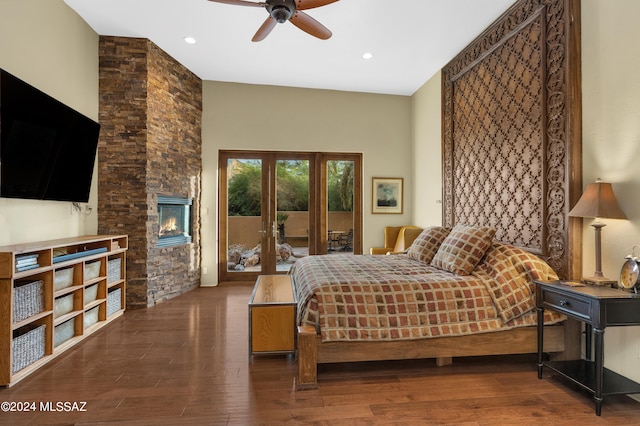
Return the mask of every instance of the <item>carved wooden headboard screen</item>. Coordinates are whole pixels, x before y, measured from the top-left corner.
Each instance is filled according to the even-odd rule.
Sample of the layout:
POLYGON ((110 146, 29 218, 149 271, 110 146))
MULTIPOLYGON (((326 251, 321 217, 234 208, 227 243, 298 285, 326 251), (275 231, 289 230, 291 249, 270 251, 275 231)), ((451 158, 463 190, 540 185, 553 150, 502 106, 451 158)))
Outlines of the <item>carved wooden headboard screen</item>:
POLYGON ((523 247, 547 260, 562 278, 580 277, 581 223, 566 215, 582 192, 581 153, 580 39, 580 0, 519 0, 445 67, 442 74, 443 132, 443 223, 447 227, 459 223, 474 224, 495 227, 497 240, 523 247))

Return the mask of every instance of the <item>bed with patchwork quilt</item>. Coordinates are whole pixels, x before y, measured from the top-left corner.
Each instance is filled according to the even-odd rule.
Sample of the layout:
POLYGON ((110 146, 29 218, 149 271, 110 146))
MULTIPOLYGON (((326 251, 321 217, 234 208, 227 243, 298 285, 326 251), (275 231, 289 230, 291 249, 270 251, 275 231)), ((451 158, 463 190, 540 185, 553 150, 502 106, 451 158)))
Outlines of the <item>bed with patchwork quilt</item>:
MULTIPOLYGON (((456 356, 527 353, 536 352, 536 328, 535 291, 533 280, 554 280, 558 277, 549 265, 533 254, 511 245, 493 241, 495 231, 490 228, 458 225, 452 229, 440 227, 425 228, 406 253, 394 255, 329 255, 311 256, 298 260, 290 271, 296 288, 298 303, 298 368, 297 387, 301 389, 317 386, 317 363, 392 359, 436 358, 440 365, 448 363, 456 356)), ((546 351, 563 351, 562 326, 556 326, 554 331, 545 334, 546 351)), ((546 311, 545 325, 561 324, 565 317, 546 311)))

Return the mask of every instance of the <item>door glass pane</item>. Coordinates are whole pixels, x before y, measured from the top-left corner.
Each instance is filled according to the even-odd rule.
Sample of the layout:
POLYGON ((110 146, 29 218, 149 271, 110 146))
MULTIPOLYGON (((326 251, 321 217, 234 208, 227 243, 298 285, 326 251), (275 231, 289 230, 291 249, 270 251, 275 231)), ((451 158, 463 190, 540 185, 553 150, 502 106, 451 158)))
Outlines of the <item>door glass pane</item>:
POLYGON ((288 271, 296 260, 309 254, 309 160, 301 160, 284 159, 276 161, 276 191, 277 195, 276 204, 277 233, 275 254, 277 271, 288 271))
POLYGON ((260 261, 263 232, 262 207, 262 160, 256 159, 244 159, 232 158, 227 161, 227 203, 228 207, 227 216, 227 270, 231 272, 260 272, 262 267, 260 261))
POLYGON ((328 202, 327 223, 327 250, 329 254, 336 253, 353 253, 354 208, 353 210, 354 190, 354 162, 342 160, 327 160, 327 198, 328 202))

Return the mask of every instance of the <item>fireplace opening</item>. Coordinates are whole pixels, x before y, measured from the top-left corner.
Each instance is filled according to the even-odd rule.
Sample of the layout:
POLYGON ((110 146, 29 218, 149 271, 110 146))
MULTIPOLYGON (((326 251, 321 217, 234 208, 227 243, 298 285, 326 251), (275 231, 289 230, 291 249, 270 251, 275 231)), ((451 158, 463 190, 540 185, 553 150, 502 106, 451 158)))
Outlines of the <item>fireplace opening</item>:
POLYGON ((157 247, 163 247, 175 245, 187 244, 192 242, 192 217, 191 213, 192 199, 176 197, 158 196, 158 215, 159 225, 158 240, 157 247))

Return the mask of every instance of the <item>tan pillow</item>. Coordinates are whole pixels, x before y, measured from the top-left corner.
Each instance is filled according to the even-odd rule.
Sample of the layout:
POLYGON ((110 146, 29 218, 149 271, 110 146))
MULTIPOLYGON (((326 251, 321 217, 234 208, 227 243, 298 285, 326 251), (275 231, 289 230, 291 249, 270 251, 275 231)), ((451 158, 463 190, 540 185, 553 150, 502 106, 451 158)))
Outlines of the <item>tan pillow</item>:
POLYGON ((487 227, 477 227, 465 225, 456 225, 442 243, 431 261, 431 266, 461 275, 469 275, 474 269, 491 246, 493 238, 495 234, 495 229, 487 227))
POLYGON ((417 260, 427 264, 430 264, 438 249, 449 233, 451 229, 438 226, 432 226, 424 229, 416 238, 408 249, 407 254, 410 259, 417 260))

